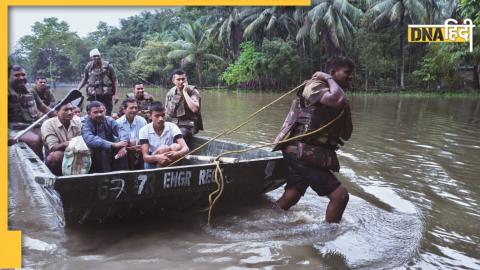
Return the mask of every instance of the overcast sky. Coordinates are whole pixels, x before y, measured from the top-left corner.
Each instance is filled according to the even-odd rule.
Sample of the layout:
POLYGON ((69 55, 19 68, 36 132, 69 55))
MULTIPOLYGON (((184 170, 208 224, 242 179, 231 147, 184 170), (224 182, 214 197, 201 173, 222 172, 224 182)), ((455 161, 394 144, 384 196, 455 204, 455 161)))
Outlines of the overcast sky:
POLYGON ((64 21, 68 23, 71 31, 76 32, 80 37, 84 37, 90 32, 95 31, 97 26, 100 21, 104 21, 111 26, 120 26, 120 19, 139 14, 144 10, 153 10, 156 8, 142 7, 139 8, 135 7, 9 7, 9 52, 11 52, 18 41, 22 36, 31 34, 31 28, 36 21, 41 21, 45 18, 52 17, 57 17, 60 21, 64 21))

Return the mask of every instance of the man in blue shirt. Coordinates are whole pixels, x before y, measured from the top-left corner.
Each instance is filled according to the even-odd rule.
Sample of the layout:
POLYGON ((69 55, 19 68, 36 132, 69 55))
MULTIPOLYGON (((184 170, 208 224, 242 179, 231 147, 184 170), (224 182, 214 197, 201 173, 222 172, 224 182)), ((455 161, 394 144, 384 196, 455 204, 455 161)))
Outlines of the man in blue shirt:
POLYGON ((88 117, 85 118, 82 129, 82 136, 85 142, 90 149, 92 154, 92 166, 90 172, 95 173, 109 172, 119 170, 127 170, 128 166, 126 156, 126 147, 128 144, 128 138, 120 125, 114 120, 111 117, 105 116, 106 112, 105 106, 100 101, 91 101, 87 106, 88 117))
POLYGON ((121 133, 123 131, 128 139, 127 154, 128 162, 128 166, 130 170, 138 170, 144 168, 143 163, 143 159, 141 151, 141 147, 139 143, 139 132, 141 128, 148 124, 144 117, 137 115, 138 111, 138 105, 137 101, 133 98, 129 97, 122 102, 121 106, 125 114, 115 121, 122 127, 121 133))

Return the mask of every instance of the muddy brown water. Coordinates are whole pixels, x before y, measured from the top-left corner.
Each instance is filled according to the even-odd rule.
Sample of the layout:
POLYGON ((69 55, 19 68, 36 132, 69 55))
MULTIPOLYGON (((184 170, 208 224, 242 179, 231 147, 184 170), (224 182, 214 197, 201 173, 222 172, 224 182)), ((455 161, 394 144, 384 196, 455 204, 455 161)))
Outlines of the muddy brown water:
MULTIPOLYGON (((206 212, 180 214, 162 219, 147 219, 106 226, 62 227, 43 197, 39 188, 18 169, 21 164, 10 152, 9 175, 9 228, 23 230, 23 266, 27 269, 368 269, 480 269, 480 99, 470 98, 375 96, 354 96, 350 98, 355 131, 351 139, 338 153, 342 167, 338 176, 351 193, 350 200, 341 223, 337 225, 326 224, 322 221, 328 200, 317 196, 309 189, 300 203, 287 212, 271 210, 270 203, 281 195, 282 187, 246 205, 220 208, 215 217, 213 228, 206 225, 206 212)), ((201 135, 212 136, 236 123, 277 97, 279 93, 204 91, 202 108, 205 128, 201 135)), ((290 105, 290 100, 286 99, 275 105, 236 133, 229 135, 226 139, 252 144, 266 143, 273 140, 290 105)), ((157 98, 163 99, 165 92, 149 89, 157 98)), ((65 92, 59 90, 54 94, 58 96, 65 92)))

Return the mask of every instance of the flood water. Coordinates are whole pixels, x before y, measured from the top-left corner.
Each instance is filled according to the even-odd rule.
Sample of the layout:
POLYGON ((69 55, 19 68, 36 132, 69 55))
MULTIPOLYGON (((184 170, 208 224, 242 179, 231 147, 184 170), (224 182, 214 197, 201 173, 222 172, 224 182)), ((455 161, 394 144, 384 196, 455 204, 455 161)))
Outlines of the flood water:
MULTIPOLYGON (((289 269, 480 269, 480 99, 468 98, 373 96, 354 96, 350 98, 355 132, 339 153, 342 169, 337 175, 350 192, 350 201, 340 224, 327 224, 323 221, 328 198, 317 196, 310 188, 299 203, 287 212, 271 209, 271 203, 282 194, 282 187, 248 204, 232 208, 220 206, 214 217, 214 226, 207 227, 207 214, 202 211, 174 216, 163 220, 153 219, 130 221, 116 225, 63 228, 43 197, 40 189, 17 168, 22 165, 10 152, 9 181, 9 212, 10 228, 23 230, 23 267, 29 269, 289 269)), ((275 93, 203 91, 202 107, 205 130, 200 134, 211 136, 241 121, 250 114, 280 95, 275 93)), ((260 115, 253 122, 225 139, 252 144, 271 142, 276 135, 290 106, 289 97, 260 115)), ((165 96, 162 92, 154 94, 160 98, 165 96)))

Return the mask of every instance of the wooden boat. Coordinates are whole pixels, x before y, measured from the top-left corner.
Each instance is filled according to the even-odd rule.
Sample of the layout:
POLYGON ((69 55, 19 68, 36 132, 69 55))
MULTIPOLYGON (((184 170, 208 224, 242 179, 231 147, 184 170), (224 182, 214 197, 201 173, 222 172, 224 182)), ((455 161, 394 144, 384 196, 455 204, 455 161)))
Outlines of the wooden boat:
MULTIPOLYGON (((208 195, 217 188, 214 176, 215 166, 211 161, 191 160, 185 160, 172 167, 132 171, 120 171, 70 176, 55 176, 25 143, 19 143, 14 146, 17 158, 21 161, 20 169, 30 178, 40 185, 50 203, 62 222, 67 225, 90 223, 100 223, 137 215, 158 215, 163 212, 189 210, 203 208, 208 206, 208 195)), ((239 158, 237 163, 222 163, 221 167, 225 181, 225 186, 221 201, 228 201, 237 202, 250 199, 275 189, 284 184, 286 180, 286 167, 280 153, 270 151, 266 149, 258 149, 229 157, 239 158)), ((229 150, 244 149, 250 145, 216 140, 199 151, 198 155, 209 156, 214 156, 229 150)), ((207 138, 194 137, 193 148, 205 142, 207 138)))

